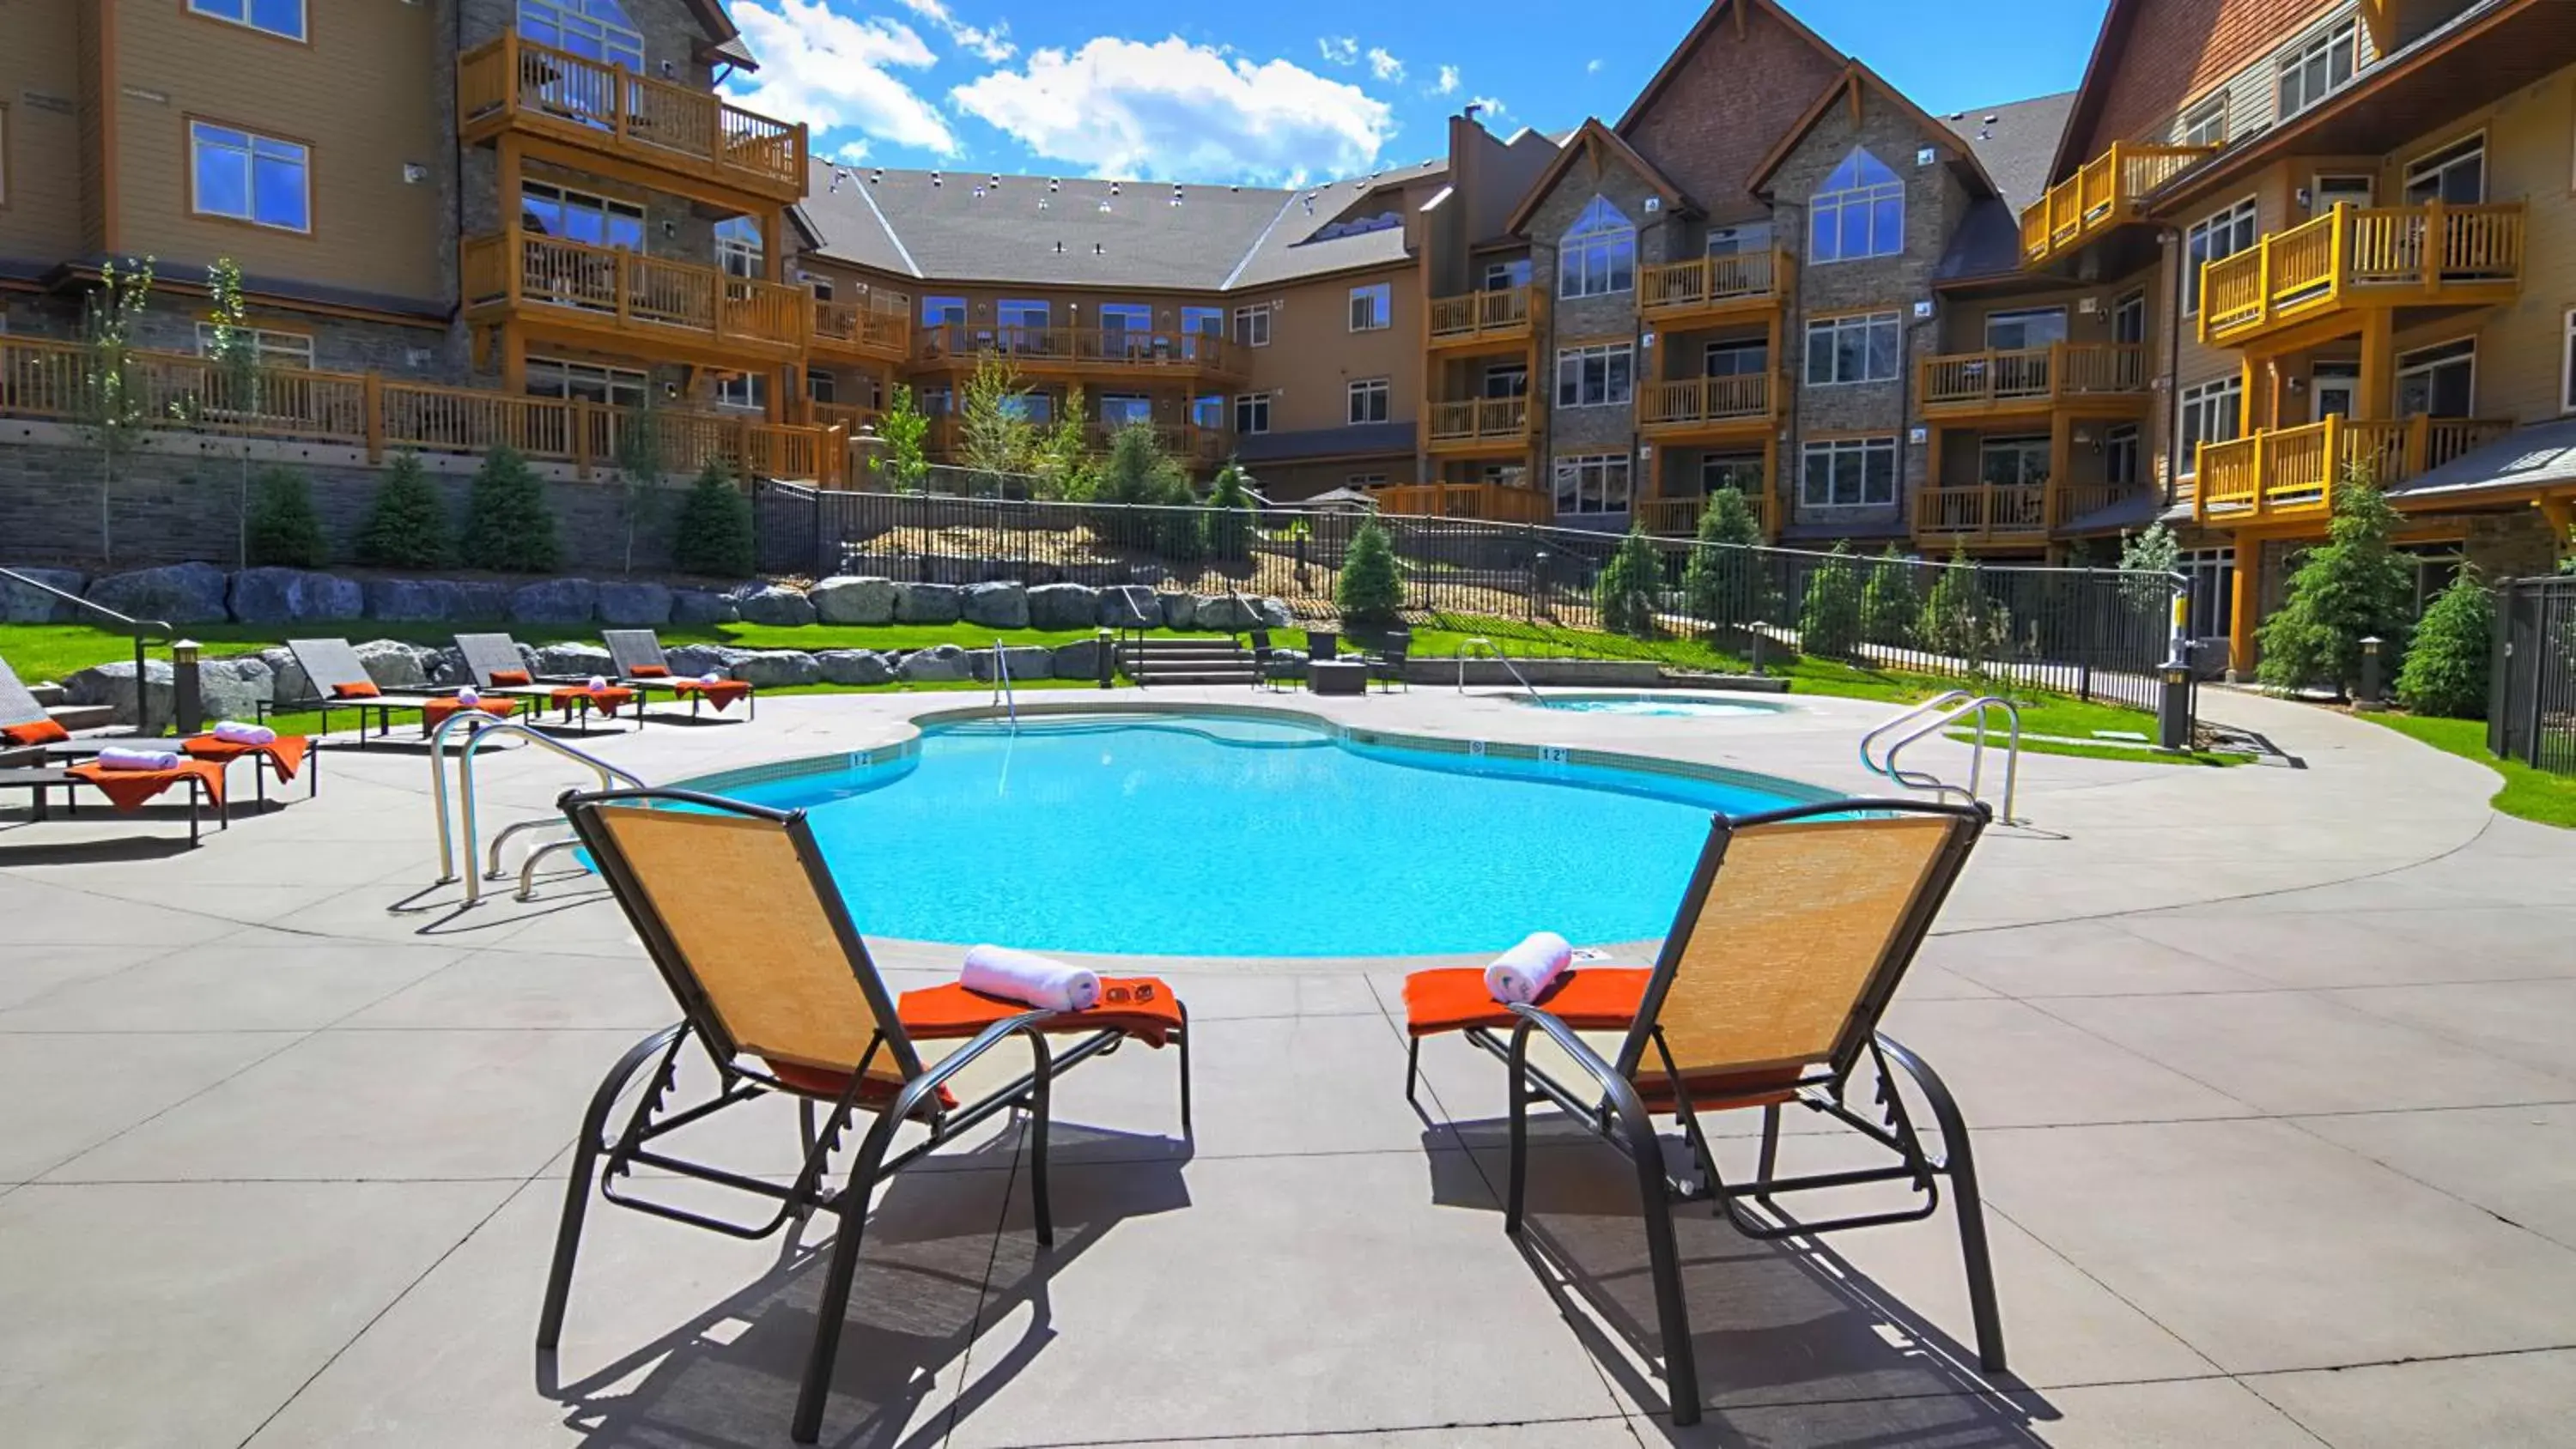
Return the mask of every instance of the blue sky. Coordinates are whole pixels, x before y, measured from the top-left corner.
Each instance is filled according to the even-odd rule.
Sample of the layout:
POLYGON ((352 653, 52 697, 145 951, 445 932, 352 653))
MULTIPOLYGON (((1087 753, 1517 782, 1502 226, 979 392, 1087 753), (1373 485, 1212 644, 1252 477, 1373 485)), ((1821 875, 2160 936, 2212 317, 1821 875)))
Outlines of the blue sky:
MULTIPOLYGON (((727 87, 745 105, 814 125, 816 152, 860 164, 1290 184, 1423 160, 1441 151, 1445 117, 1472 100, 1484 102, 1487 124, 1506 134, 1524 124, 1557 131, 1594 114, 1613 120, 1703 11, 1699 0, 1637 0, 1569 6, 1562 0, 1306 0, 1262 7, 1131 0, 1113 7, 1011 0, 731 0, 731 10, 764 63, 727 87)), ((2105 0, 1792 0, 1792 9, 1834 46, 1858 55, 1936 114, 2073 87, 2079 81, 2105 0)))

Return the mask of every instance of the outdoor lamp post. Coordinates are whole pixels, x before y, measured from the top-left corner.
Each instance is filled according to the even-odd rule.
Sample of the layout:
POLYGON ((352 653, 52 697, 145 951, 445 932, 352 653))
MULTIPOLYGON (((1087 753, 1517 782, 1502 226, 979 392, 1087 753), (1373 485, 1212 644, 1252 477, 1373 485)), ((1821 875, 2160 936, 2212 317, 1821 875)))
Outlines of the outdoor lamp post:
POLYGON ((1764 677, 1767 663, 1768 623, 1758 619, 1751 623, 1749 646, 1751 674, 1755 677, 1764 677))
POLYGON ((1106 691, 1113 687, 1115 635, 1112 630, 1104 627, 1096 631, 1096 662, 1098 687, 1106 691))
MULTIPOLYGON (((171 644, 174 680, 173 714, 176 733, 186 736, 198 733, 203 725, 199 664, 200 644, 192 639, 178 639, 171 644)), ((138 711, 144 696, 146 681, 138 675, 136 682, 138 711)))
POLYGON ((2383 707, 2381 650, 2384 640, 2372 635, 2359 641, 2362 653, 2360 690, 2354 702, 2354 709, 2365 712, 2375 711, 2383 707))

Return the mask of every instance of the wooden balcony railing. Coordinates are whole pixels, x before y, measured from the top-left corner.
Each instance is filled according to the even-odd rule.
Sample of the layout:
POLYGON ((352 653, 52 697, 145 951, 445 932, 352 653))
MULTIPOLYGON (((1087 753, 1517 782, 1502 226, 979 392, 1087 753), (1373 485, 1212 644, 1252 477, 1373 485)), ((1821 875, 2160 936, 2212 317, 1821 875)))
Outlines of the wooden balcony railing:
POLYGON ((2337 416, 2299 428, 2261 431, 2247 438, 2200 446, 2194 495, 2195 520, 2204 524, 2230 525, 2325 518, 2332 513, 2335 489, 2347 475, 2363 470, 2381 487, 2407 480, 2500 438, 2515 426, 2511 421, 2416 417, 2398 421, 2351 422, 2337 416))
MULTIPOLYGON (((247 386, 230 382, 199 357, 138 351, 128 378, 153 425, 170 430, 362 448, 374 462, 399 449, 478 455, 506 445, 536 460, 571 464, 585 478, 617 457, 620 432, 645 414, 595 403, 384 379, 380 374, 265 368, 247 386)), ((693 473, 711 459, 764 476, 812 480, 830 487, 841 482, 845 434, 839 427, 772 424, 760 418, 663 408, 649 414, 664 431, 664 468, 673 473, 693 473)), ((78 344, 33 338, 0 337, 0 414, 67 423, 77 421, 93 364, 78 344)))
POLYGON ((864 301, 814 301, 813 306, 812 346, 823 351, 866 354, 889 360, 903 360, 911 354, 911 325, 908 299, 895 296, 890 307, 878 298, 864 301))
MULTIPOLYGON (((1163 455, 1197 466, 1210 466, 1223 461, 1229 446, 1226 432, 1189 423, 1146 423, 1163 455)), ((963 441, 961 420, 952 414, 931 418, 924 449, 936 458, 955 463, 963 441)), ((1086 442, 1093 451, 1106 453, 1129 423, 1103 420, 1089 422, 1084 429, 1086 442)), ((1039 432, 1051 431, 1053 422, 1036 423, 1039 432)))
POLYGON ((513 227, 501 235, 467 239, 459 256, 466 305, 550 308, 637 341, 676 335, 725 350, 747 350, 793 358, 804 354, 815 317, 814 298, 803 288, 734 276, 718 268, 538 235, 513 227))
POLYGON ((1784 250, 1701 257, 1687 261, 1640 266, 1637 277, 1638 310, 1646 317, 1665 320, 1679 314, 1722 311, 1776 301, 1792 287, 1795 263, 1784 250))
POLYGON ((2141 344, 2056 344, 2044 348, 1944 354, 1921 361, 1917 388, 1926 411, 1999 411, 2047 405, 2075 397, 2146 393, 2150 385, 2148 350, 2141 344))
POLYGON ((1242 359, 1230 340, 1213 333, 1192 331, 1166 332, 1109 327, 1032 327, 944 324, 920 330, 915 360, 923 364, 972 362, 990 355, 1017 365, 1122 374, 1158 371, 1189 371, 1230 375, 1241 371, 1242 359))
POLYGON ((2415 208, 2357 208, 2340 203, 2327 215, 2261 239, 2254 248, 2204 264, 2199 332, 2203 343, 2227 345, 2251 341, 2276 328, 2352 306, 2480 304, 2509 299, 2519 291, 2524 267, 2526 208, 2519 202, 2465 207, 2437 202, 2415 208))
POLYGON ((1521 339, 1530 336, 1537 294, 1528 285, 1432 299, 1429 310, 1429 339, 1435 345, 1477 341, 1521 339))
POLYGON ((1919 539, 1959 541, 2044 540, 2048 530, 2045 484, 1995 485, 1926 488, 1915 495, 1914 535, 1919 539))
POLYGON ((839 428, 855 436, 861 429, 873 427, 880 415, 878 409, 860 405, 821 401, 813 401, 808 404, 811 419, 816 426, 839 428))
POLYGON ((2054 514, 2051 520, 2052 527, 2066 527, 2110 508, 2124 499, 2144 491, 2144 484, 2100 481, 2088 481, 2067 484, 2052 490, 2054 514))
MULTIPOLYGON (((1666 537, 1690 537, 1696 534, 1707 507, 1706 497, 1659 497, 1636 500, 1632 520, 1647 533, 1666 537)), ((1747 493, 1743 499, 1768 536, 1769 531, 1768 498, 1763 494, 1747 493)))
POLYGON ((1638 417, 1641 428, 1674 430, 1732 422, 1761 423, 1773 417, 1773 401, 1777 392, 1768 372, 1645 383, 1638 397, 1638 417))
POLYGON ((1428 407, 1427 436, 1432 444, 1518 441, 1526 438, 1530 429, 1530 409, 1527 397, 1432 402, 1428 407))
POLYGON ((2054 187, 2022 216, 2022 245, 2026 265, 2038 265, 2078 247, 2107 229, 2141 217, 2144 198, 2216 152, 2218 148, 2116 143, 2103 155, 2084 164, 2076 175, 2054 187))
POLYGON ((808 129, 731 105, 711 92, 677 84, 523 38, 513 30, 464 54, 458 64, 458 113, 468 141, 511 127, 525 128, 567 143, 781 201, 801 200, 806 188, 808 129))
POLYGON ((1552 498, 1536 489, 1487 483, 1434 483, 1389 486, 1373 491, 1382 514, 1460 518, 1499 522, 1550 523, 1554 518, 1552 498))

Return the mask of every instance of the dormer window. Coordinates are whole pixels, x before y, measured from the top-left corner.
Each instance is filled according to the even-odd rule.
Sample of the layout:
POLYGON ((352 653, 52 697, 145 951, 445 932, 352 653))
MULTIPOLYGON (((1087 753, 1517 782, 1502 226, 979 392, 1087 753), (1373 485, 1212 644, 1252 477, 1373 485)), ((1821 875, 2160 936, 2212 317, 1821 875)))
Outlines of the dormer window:
POLYGON ((1811 201, 1809 261, 1817 263, 1841 262, 1899 255, 1904 251, 1904 187, 1897 175, 1865 149, 1855 147, 1825 181, 1811 201))
POLYGON ((1560 297, 1570 299, 1617 294, 1633 291, 1636 256, 1636 233, 1633 224, 1605 198, 1596 196, 1588 203, 1562 238, 1558 257, 1560 297))

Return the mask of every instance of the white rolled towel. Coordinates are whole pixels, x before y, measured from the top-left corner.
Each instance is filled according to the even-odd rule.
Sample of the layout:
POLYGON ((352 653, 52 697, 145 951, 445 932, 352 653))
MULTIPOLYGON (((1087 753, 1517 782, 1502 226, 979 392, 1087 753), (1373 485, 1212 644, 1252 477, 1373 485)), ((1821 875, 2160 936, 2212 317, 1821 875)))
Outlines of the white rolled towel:
POLYGON ((1573 949, 1567 940, 1554 932, 1538 932, 1529 935, 1496 958, 1485 971, 1484 980, 1490 995, 1497 1001, 1508 1004, 1532 1002, 1543 995, 1573 960, 1573 949))
POLYGON ((479 704, 480 700, 479 690, 472 686, 463 686, 456 691, 455 698, 460 704, 469 707, 479 704))
POLYGON ((983 944, 967 951, 960 980, 970 990, 1052 1011, 1084 1011, 1097 1004, 1102 990, 1096 972, 1031 952, 983 944))
POLYGON ((724 682, 725 676, 719 671, 710 671, 701 676, 700 682, 707 684, 715 684, 724 682))
POLYGON ((216 723, 211 732, 212 737, 223 742, 247 745, 265 745, 274 743, 277 738, 275 730, 266 726, 238 721, 226 720, 216 723))
POLYGON ((595 675, 587 679, 585 687, 592 691, 600 691, 608 688, 608 682, 603 676, 595 675))
POLYGON ((155 771, 176 769, 183 759, 178 753, 125 748, 110 747, 100 750, 95 760, 103 769, 119 771, 155 771))

